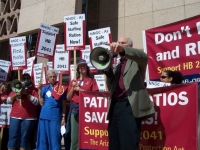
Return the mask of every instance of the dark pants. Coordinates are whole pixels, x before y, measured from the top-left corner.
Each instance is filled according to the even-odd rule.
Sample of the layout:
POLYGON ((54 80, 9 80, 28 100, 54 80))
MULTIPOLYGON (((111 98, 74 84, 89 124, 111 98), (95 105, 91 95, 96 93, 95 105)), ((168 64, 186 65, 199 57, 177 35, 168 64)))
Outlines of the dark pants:
POLYGON ((114 106, 111 106, 112 108, 111 118, 109 122, 108 130, 109 136, 109 150, 138 150, 138 146, 140 139, 140 132, 141 120, 134 117, 132 112, 131 107, 128 100, 123 100, 125 101, 122 101, 114 103, 114 106))

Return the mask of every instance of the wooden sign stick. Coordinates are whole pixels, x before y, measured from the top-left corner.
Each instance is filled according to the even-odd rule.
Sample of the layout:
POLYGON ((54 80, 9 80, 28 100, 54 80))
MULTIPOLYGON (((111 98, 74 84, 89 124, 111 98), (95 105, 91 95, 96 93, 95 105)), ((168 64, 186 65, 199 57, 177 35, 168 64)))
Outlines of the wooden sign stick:
MULTIPOLYGON (((19 69, 18 71, 18 79, 20 82, 21 78, 21 74, 19 69)), ((22 106, 22 103, 21 96, 19 102, 20 100, 20 106, 22 106)))
POLYGON ((77 78, 76 73, 76 64, 77 66, 76 61, 76 50, 74 50, 74 80, 78 79, 77 78))

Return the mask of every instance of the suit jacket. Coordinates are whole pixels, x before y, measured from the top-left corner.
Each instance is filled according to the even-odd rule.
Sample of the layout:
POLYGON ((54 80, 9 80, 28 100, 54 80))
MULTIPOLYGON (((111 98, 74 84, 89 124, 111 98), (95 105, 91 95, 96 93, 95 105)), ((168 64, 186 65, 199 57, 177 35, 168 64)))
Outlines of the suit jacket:
MULTIPOLYGON (((148 59, 147 55, 141 50, 139 50, 127 47, 124 47, 125 55, 125 57, 127 60, 123 75, 123 80, 127 94, 128 99, 131 106, 134 117, 138 118, 142 117, 155 113, 154 106, 153 102, 150 100, 149 95, 144 85, 145 74, 147 65, 148 59)), ((106 118, 110 119, 110 114, 114 105, 114 100, 112 99, 116 86, 118 83, 118 75, 116 75, 120 72, 116 71, 110 72, 103 72, 106 74, 107 78, 107 85, 110 92, 110 99, 108 110, 108 117, 106 118)))

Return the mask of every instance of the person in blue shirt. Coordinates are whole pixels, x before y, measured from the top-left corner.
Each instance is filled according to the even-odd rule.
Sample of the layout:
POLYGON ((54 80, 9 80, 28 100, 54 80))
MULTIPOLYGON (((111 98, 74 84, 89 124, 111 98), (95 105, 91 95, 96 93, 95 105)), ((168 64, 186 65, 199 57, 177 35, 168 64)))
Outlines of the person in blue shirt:
POLYGON ((61 148, 61 126, 66 124, 65 123, 66 103, 66 89, 64 89, 62 85, 58 85, 60 84, 56 81, 57 77, 57 71, 52 69, 47 71, 47 78, 49 82, 49 84, 43 87, 39 83, 38 87, 39 93, 39 98, 41 106, 42 106, 40 115, 39 120, 38 128, 37 145, 37 150, 60 150, 61 148))

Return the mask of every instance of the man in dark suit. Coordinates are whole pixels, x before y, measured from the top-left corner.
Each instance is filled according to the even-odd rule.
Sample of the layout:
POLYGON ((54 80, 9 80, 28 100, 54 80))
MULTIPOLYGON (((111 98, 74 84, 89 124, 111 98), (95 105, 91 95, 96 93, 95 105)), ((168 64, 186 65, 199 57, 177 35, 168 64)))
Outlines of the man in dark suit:
POLYGON ((117 40, 119 41, 109 44, 110 48, 109 54, 119 54, 121 58, 120 61, 121 62, 113 71, 111 68, 107 71, 104 71, 107 77, 107 85, 110 92, 110 101, 108 109, 108 116, 109 124, 108 128, 109 138, 109 150, 138 150, 138 146, 140 139, 140 134, 141 118, 152 114, 155 112, 153 103, 150 99, 144 84, 145 73, 148 59, 147 55, 141 50, 131 48, 132 46, 132 40, 126 37, 122 37, 117 40))

